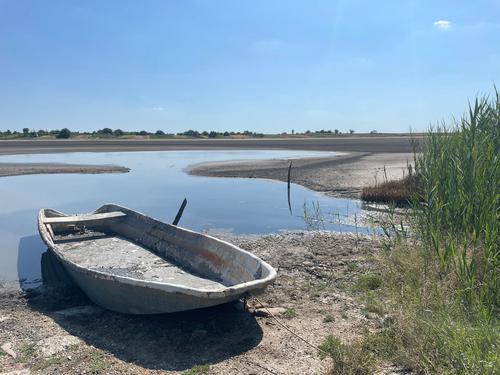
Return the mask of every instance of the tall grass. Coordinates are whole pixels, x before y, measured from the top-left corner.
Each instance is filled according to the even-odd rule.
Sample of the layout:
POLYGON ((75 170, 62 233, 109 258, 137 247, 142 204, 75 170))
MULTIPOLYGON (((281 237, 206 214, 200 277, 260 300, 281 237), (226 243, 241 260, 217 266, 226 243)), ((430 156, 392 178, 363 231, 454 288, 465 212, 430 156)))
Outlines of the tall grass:
MULTIPOLYGON (((327 338, 322 348, 330 354, 334 364, 330 374, 373 374, 373 366, 385 363, 393 363, 417 373, 430 374, 497 374, 500 367, 500 328, 498 322, 499 300, 499 241, 498 230, 500 210, 500 94, 495 90, 494 97, 481 97, 470 105, 467 113, 450 127, 442 125, 430 130, 421 145, 421 154, 415 161, 419 189, 415 191, 410 220, 413 224, 411 231, 397 230, 397 224, 392 224, 385 232, 388 238, 386 252, 379 257, 380 274, 383 279, 380 288, 369 293, 378 293, 392 319, 390 324, 375 333, 369 332, 357 341, 347 344, 327 338)), ((359 292, 361 298, 366 297, 367 293, 359 292)))
POLYGON ((465 302, 469 305, 477 304, 488 309, 490 315, 498 305, 498 288, 499 284, 498 267, 498 250, 499 240, 498 231, 500 203, 500 94, 496 91, 492 100, 485 97, 478 99, 469 107, 469 111, 451 129, 443 125, 431 130, 422 145, 422 156, 416 160, 416 168, 422 188, 421 199, 425 204, 415 204, 415 216, 419 222, 424 242, 437 256, 443 273, 454 270, 460 280, 462 288, 461 292, 465 302))

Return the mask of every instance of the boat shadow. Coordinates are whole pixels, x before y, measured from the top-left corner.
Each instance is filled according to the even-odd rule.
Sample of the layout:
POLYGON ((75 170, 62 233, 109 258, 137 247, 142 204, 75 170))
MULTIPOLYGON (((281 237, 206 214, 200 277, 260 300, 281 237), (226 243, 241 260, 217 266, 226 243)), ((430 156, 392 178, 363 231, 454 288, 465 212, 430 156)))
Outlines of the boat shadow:
POLYGON ((40 285, 42 280, 41 267, 41 258, 43 253, 47 250, 46 246, 41 239, 39 235, 33 235, 31 236, 26 236, 20 239, 18 247, 17 264, 17 278, 21 289, 29 289, 40 285))
POLYGON ((64 269, 52 253, 47 252, 42 255, 42 276, 44 285, 27 293, 29 307, 50 317, 69 333, 81 339, 87 344, 106 351, 123 361, 132 363, 148 369, 182 371, 199 364, 216 363, 246 352, 259 344, 263 335, 262 330, 254 316, 243 308, 241 302, 185 312, 157 315, 126 315, 102 309, 93 304, 71 281, 64 269))

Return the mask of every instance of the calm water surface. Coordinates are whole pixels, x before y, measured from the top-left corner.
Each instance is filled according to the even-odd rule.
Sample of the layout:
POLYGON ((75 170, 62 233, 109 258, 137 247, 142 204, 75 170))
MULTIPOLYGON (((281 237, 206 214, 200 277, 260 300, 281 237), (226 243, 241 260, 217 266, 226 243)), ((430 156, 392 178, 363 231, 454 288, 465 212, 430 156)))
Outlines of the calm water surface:
MULTIPOLYGON (((51 162, 97 164, 115 164, 132 168, 129 174, 65 174, 16 176, 0 178, 0 280, 21 280, 24 286, 35 285, 40 282, 40 258, 46 248, 39 237, 36 226, 37 213, 40 208, 53 208, 68 213, 79 213, 92 211, 105 203, 111 202, 120 204, 171 223, 184 197, 189 201, 179 225, 195 230, 215 232, 228 231, 237 234, 260 234, 288 230, 307 229, 307 224, 303 218, 304 205, 319 204, 324 213, 337 213, 342 217, 352 217, 361 211, 361 202, 354 200, 330 198, 297 185, 291 185, 291 214, 288 207, 286 183, 255 179, 218 178, 191 176, 183 171, 187 166, 202 162, 225 160, 288 158, 324 155, 328 153, 291 151, 167 151, 163 152, 91 153, 1 156, 0 162, 51 162)), ((336 223, 325 225, 325 229, 340 231, 361 231, 369 229, 336 223)))

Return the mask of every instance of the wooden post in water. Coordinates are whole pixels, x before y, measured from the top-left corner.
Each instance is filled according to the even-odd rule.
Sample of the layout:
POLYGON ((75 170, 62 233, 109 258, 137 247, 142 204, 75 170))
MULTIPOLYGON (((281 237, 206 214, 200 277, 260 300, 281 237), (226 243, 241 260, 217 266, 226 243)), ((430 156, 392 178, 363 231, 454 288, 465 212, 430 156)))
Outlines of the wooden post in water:
POLYGON ((292 160, 290 160, 289 169, 288 167, 287 184, 287 194, 289 210, 291 215, 292 215, 291 201, 290 192, 290 184, 291 176, 292 160))
POLYGON ((288 189, 290 189, 291 172, 292 164, 292 160, 290 160, 290 162, 288 170, 287 181, 288 189))
POLYGON ((175 225, 177 225, 180 220, 184 210, 187 204, 187 200, 185 197, 178 211, 172 224, 175 225))

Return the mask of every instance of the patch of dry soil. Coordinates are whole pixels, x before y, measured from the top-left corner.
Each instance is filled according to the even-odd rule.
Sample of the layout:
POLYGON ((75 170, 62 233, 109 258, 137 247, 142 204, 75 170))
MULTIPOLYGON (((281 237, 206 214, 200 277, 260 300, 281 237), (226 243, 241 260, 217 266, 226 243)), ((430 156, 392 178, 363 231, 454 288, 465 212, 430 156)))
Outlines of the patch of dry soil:
POLYGON ((293 331, 314 345, 319 345, 326 335, 333 334, 349 341, 365 328, 377 329, 376 318, 367 318, 362 305, 356 302, 348 287, 358 275, 370 268, 369 256, 382 245, 379 238, 326 232, 303 232, 258 236, 227 237, 232 241, 261 257, 278 270, 277 281, 261 295, 248 301, 249 309, 244 309, 241 302, 203 310, 156 316, 130 316, 103 310, 94 305, 75 289, 68 288, 59 290, 45 288, 27 293, 4 286, 0 287, 0 346, 7 345, 11 352, 0 351, 0 373, 21 370, 33 373, 50 374, 179 374, 199 364, 210 364, 209 374, 317 374, 325 372, 331 363, 326 359, 321 361, 317 351, 287 331, 262 309, 261 302, 268 307, 293 331))

